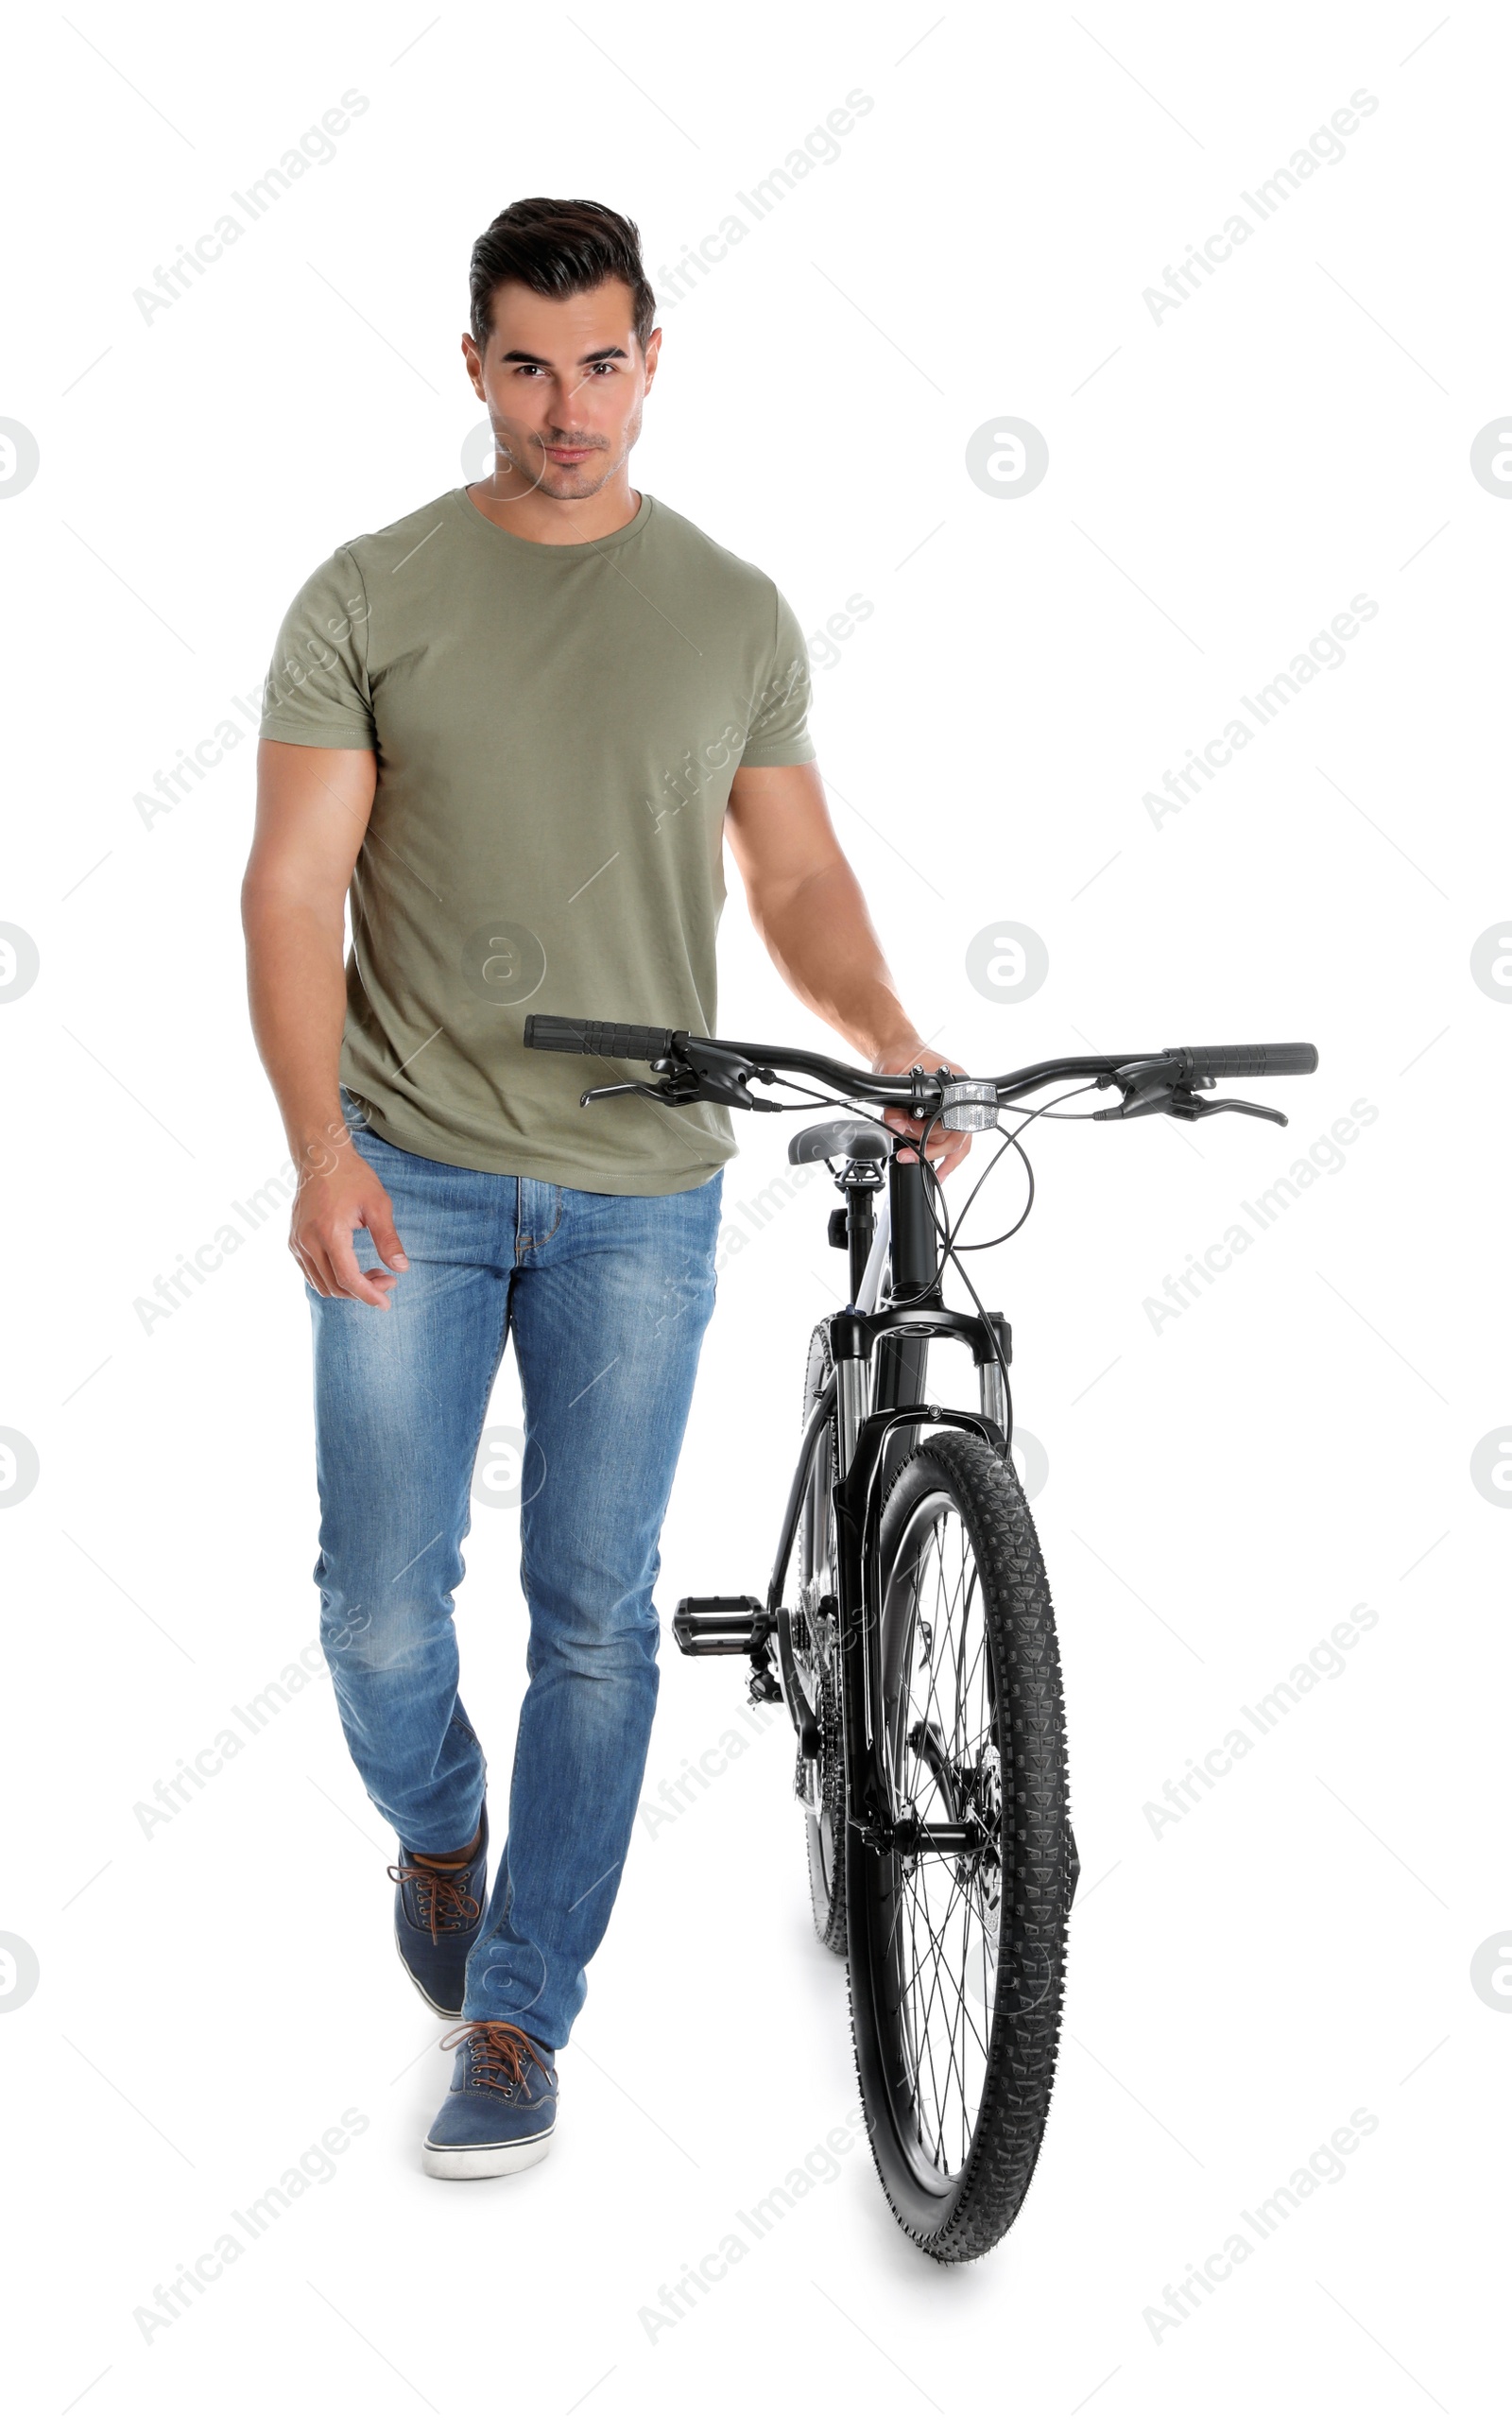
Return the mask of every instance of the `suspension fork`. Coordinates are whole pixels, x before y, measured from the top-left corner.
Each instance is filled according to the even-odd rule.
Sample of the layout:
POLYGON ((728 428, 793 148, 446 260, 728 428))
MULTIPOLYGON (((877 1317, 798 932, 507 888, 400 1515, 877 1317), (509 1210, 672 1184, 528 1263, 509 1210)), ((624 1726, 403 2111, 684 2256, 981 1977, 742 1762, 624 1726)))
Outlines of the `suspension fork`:
MULTIPOLYGON (((836 1443, 833 1543, 850 1826, 874 1846, 892 1846, 899 1833, 884 1756, 885 1723, 882 1680, 880 1525, 883 1485, 897 1457, 916 1449, 923 1423, 947 1424, 1002 1444, 1010 1423, 1004 1370, 1011 1354, 1009 1331, 996 1313, 988 1318, 999 1357, 976 1350, 982 1412, 951 1411, 925 1403, 929 1335, 885 1332, 872 1347, 868 1313, 846 1314, 831 1323, 836 1443)), ((891 1287, 888 1307, 910 1307, 943 1335, 973 1331, 972 1324, 945 1310, 940 1285, 937 1237, 919 1161, 902 1164, 895 1152, 888 1164, 891 1287)), ((965 1826, 936 1827, 929 1837, 942 1851, 965 1826)))
MULTIPOLYGON (((907 1302, 924 1311, 943 1308, 937 1233, 927 1199, 921 1163, 901 1164, 895 1153, 888 1164, 888 1246, 892 1271, 891 1302, 907 1302)), ((918 1336, 885 1337, 876 1348, 873 1407, 881 1410, 927 1400, 928 1339, 918 1336)), ((997 1337, 1000 1357, 977 1362, 981 1413, 997 1423, 1005 1440, 1012 1435, 1011 1404, 1005 1371, 1011 1356, 1011 1335, 999 1312, 988 1313, 997 1337)), ((917 1448, 917 1429, 900 1440, 898 1452, 903 1456, 917 1448)))
MULTIPOLYGON (((921 1424, 942 1423, 992 1443, 998 1435, 991 1420, 975 1413, 921 1405, 907 1405, 876 1410, 861 1418, 834 1490, 834 1544, 849 1825, 872 1848, 897 1845, 902 1825, 894 1813, 884 1754, 885 1725, 882 1675, 882 1578, 879 1537, 884 1476, 890 1467, 894 1438, 916 1440, 921 1424)), ((838 1433, 842 1451, 847 1446, 846 1320, 834 1320, 838 1433)), ((970 1841, 966 1825, 949 1824, 929 1828, 924 1840, 937 1851, 965 1851, 970 1841)))

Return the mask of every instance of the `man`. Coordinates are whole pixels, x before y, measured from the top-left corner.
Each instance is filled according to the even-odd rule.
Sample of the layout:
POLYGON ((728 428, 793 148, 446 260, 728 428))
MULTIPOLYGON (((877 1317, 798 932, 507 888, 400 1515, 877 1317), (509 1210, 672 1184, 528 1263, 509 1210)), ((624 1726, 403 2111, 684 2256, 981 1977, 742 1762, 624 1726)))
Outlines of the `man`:
POLYGON ((939 1063, 906 1019, 827 814, 806 726, 809 672, 799 625, 773 583, 627 480, 662 345, 633 224, 597 203, 526 199, 503 212, 473 248, 465 364, 495 433, 495 472, 336 550, 300 591, 279 634, 261 731, 257 827, 244 894, 253 1024, 300 1173, 291 1243, 314 1315, 322 1631, 348 1743, 370 1797, 398 1837, 396 1942, 416 1987, 456 2027, 453 2084, 423 2148, 432 2175, 472 2179, 524 2168, 549 2150, 563 2045, 613 1905, 636 1808, 656 1697, 658 1543, 713 1297, 722 1167, 735 1145, 725 1111, 626 1100, 596 1121, 579 1112, 580 1068, 522 1045, 528 1008, 713 1031, 715 944, 727 833, 758 930, 793 991, 880 1071, 939 1063), (507 1337, 512 1330, 526 1415, 520 1533, 531 1632, 504 1851, 490 1898, 484 1757, 460 1699, 453 1612, 478 1440, 507 1337), (350 888, 352 948, 343 975, 343 907, 350 888))

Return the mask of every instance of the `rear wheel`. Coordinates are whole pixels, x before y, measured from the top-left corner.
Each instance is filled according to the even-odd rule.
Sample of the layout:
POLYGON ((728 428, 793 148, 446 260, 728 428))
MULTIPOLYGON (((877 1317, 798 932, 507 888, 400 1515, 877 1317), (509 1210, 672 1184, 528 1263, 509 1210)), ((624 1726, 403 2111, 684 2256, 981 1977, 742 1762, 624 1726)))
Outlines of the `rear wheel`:
POLYGON ((894 1813, 907 1832, 968 1823, 975 1842, 966 1854, 868 1848, 853 1831, 847 1848, 851 2009, 862 2090, 874 2157, 894 2212, 908 2234, 942 2263, 986 2253, 1007 2231, 1023 2201, 1042 2141, 1056 2067, 1063 1989, 1066 1923, 1078 1868, 1068 1806, 1062 1694, 1050 1595, 1033 1522, 1011 1465, 987 1444, 958 1432, 931 1437, 894 1477, 884 1510, 880 1542, 883 1762, 894 1813))
MULTIPOLYGON (((834 1428, 833 1419, 820 1430, 805 1488, 799 1530, 799 1593, 792 1624, 793 1655, 803 1691, 819 1724, 820 1749, 816 1758, 799 1756, 795 1787, 804 1808, 812 1907, 816 1932, 828 1948, 843 1956, 847 1946, 845 1879, 845 1798, 837 1629, 833 1612, 833 1489, 834 1467, 834 1428)), ((827 1329, 818 1326, 811 1338, 804 1388, 803 1422, 806 1428, 815 1406, 828 1386, 832 1371, 827 1329)))

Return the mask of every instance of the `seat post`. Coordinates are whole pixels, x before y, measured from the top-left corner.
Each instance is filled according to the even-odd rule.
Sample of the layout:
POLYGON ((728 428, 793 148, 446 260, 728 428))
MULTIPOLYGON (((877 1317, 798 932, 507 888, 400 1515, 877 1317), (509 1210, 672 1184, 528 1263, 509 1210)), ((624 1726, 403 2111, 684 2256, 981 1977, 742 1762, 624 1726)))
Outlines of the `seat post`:
POLYGON ((875 1169, 871 1168, 871 1179, 858 1182, 850 1178, 858 1168, 853 1163, 845 1177, 846 1228, 850 1275, 849 1297, 851 1307, 858 1303, 875 1233, 875 1222, 872 1202, 878 1184, 875 1169))

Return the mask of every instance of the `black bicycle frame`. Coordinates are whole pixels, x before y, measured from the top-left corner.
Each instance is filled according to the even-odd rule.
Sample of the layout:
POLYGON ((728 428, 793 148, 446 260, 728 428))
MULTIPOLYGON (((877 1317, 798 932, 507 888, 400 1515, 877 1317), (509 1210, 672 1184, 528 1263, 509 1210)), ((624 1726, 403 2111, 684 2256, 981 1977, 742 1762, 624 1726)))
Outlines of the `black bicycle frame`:
MULTIPOLYGON (((873 1846, 895 1846, 908 1831, 910 1848, 962 1854, 974 1845, 972 1824, 911 1825, 894 1814, 882 1752, 884 1723, 880 1633, 882 1589, 879 1543, 883 1488, 891 1447, 910 1452, 926 1423, 963 1429, 1006 1452, 1006 1425, 984 1412, 947 1407, 922 1400, 929 1341, 954 1338, 970 1345, 977 1370, 1002 1373, 1011 1348, 1002 1320, 946 1309, 939 1290, 937 1238, 926 1199, 922 1166, 893 1155, 887 1169, 892 1220, 892 1288, 887 1305, 871 1314, 849 1310, 829 1319, 832 1378, 810 1414, 784 1517, 765 1610, 777 1613, 802 1505, 826 1423, 834 1422, 836 1453, 833 1499, 834 1567, 850 1827, 873 1846)), ((790 1664, 782 1662, 784 1692, 801 1737, 815 1726, 790 1664)))
MULTIPOLYGON (((684 1644, 689 1652, 747 1653, 752 1662, 752 1694, 759 1701, 781 1694, 789 1708, 806 1762, 819 1756, 823 1736, 793 1662, 793 1614, 780 1603, 802 1506, 827 1423, 835 1433, 833 1533, 848 1770, 848 1826, 875 1846, 962 1852, 975 1846, 973 1823, 951 1820, 928 1827, 893 1814, 882 1751, 885 1723, 881 1672, 881 1502, 892 1449, 910 1453, 926 1424, 943 1424, 1007 1451, 1011 1440, 1007 1331, 993 1312, 969 1316, 943 1306, 939 1238, 919 1153, 893 1147, 888 1162, 892 1280, 885 1307, 870 1313, 852 1305, 828 1321, 833 1377, 809 1416, 765 1609, 747 1597, 711 1600, 700 1613, 691 1598, 684 1644), (968 1341, 984 1380, 981 1412, 946 1408, 924 1400, 929 1340, 948 1336, 968 1341), (774 1635, 782 1674, 780 1693, 769 1667, 774 1635)), ((686 1031, 542 1015, 525 1018, 525 1045, 647 1065, 662 1077, 657 1084, 619 1080, 584 1091, 581 1103, 632 1093, 678 1106, 700 1102, 781 1113, 799 1111, 752 1095, 749 1084, 799 1075, 838 1095, 817 1101, 905 1111, 926 1132, 976 1122, 990 1102, 1000 1111, 1054 1080, 1118 1088, 1121 1101, 1087 1118, 1103 1121, 1165 1113, 1184 1120, 1232 1110, 1285 1123, 1279 1110, 1200 1095, 1222 1078, 1315 1072, 1318 1050, 1308 1042, 1180 1047, 1144 1056, 1055 1058, 978 1082, 949 1072, 872 1075, 808 1050, 696 1037, 686 1031)), ((851 1303, 860 1299, 875 1160, 864 1159, 868 1173, 846 1182, 851 1303)))

